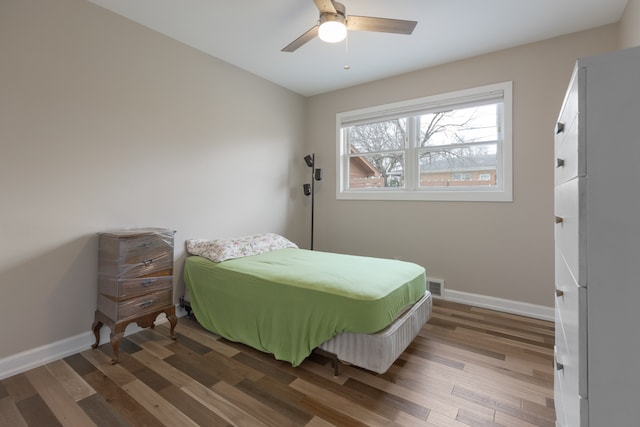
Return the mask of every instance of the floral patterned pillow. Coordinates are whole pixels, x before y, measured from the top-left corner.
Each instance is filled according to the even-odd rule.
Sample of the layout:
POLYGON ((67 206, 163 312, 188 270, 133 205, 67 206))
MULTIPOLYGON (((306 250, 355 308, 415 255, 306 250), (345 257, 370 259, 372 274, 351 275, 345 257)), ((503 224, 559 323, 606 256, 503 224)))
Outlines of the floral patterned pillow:
POLYGON ((196 255, 204 257, 216 262, 221 262, 226 260, 264 253, 274 250, 286 248, 297 248, 298 246, 284 237, 273 233, 264 233, 254 235, 234 238, 210 240, 196 239, 186 240, 186 246, 187 252, 192 255, 196 255))

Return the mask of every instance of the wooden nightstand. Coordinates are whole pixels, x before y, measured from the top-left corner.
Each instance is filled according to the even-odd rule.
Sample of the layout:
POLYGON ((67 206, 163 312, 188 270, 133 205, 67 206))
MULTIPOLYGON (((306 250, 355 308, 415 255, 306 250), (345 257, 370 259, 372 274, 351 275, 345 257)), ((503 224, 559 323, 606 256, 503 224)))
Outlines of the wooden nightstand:
POLYGON ((174 329, 177 323, 173 301, 173 273, 174 231, 160 228, 146 228, 121 230, 99 233, 98 294, 97 309, 92 327, 96 340, 93 349, 99 345, 101 327, 106 324, 111 330, 110 338, 113 349, 112 363, 117 363, 119 344, 128 324, 134 322, 144 328, 149 327, 153 328, 155 320, 159 314, 164 312, 171 325, 170 332, 171 338, 175 339, 174 329))

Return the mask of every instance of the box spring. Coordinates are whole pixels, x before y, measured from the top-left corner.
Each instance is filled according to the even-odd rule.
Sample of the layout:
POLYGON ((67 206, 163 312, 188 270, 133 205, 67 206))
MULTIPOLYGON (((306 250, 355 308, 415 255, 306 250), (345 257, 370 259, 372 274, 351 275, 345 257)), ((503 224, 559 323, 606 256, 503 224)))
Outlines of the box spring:
POLYGON ((339 361, 361 367, 368 370, 382 374, 388 370, 393 363, 406 349, 429 319, 431 314, 432 302, 431 294, 427 291, 422 298, 400 316, 390 325, 378 333, 372 334, 365 334, 345 332, 337 335, 319 346, 321 350, 335 355, 339 361))

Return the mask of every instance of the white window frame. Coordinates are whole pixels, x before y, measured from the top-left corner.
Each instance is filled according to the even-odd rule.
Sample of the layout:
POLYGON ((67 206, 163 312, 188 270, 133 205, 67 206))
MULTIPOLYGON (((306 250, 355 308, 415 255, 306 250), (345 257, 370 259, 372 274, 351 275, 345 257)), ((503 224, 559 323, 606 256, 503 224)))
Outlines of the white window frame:
MULTIPOLYGON (((342 200, 407 200, 513 202, 512 151, 512 81, 489 85, 373 107, 336 114, 336 139, 337 143, 336 174, 336 198, 342 200), (497 161, 498 173, 501 178, 496 186, 489 187, 485 186, 452 188, 428 188, 409 185, 405 188, 349 188, 349 151, 348 142, 343 139, 342 127, 346 125, 387 118, 450 106, 457 107, 472 103, 492 100, 503 99, 503 125, 501 130, 502 140, 498 142, 497 153, 497 161)), ((406 165, 408 169, 417 167, 412 164, 417 162, 415 156, 416 150, 411 147, 406 147, 406 165)))

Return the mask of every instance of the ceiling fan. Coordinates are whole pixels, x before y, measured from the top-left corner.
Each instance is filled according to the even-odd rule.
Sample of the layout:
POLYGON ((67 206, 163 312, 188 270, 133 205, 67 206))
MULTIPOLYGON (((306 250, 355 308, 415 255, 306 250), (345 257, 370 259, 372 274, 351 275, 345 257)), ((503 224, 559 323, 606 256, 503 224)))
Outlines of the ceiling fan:
POLYGON ((313 0, 318 9, 320 14, 318 23, 291 43, 282 49, 283 52, 292 52, 317 36, 324 41, 332 43, 342 41, 346 36, 347 30, 368 31, 402 34, 411 34, 418 22, 412 21, 364 16, 347 15, 345 5, 331 0, 313 0))

